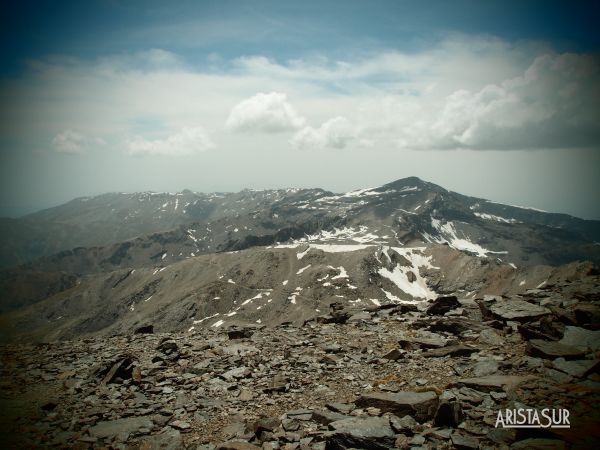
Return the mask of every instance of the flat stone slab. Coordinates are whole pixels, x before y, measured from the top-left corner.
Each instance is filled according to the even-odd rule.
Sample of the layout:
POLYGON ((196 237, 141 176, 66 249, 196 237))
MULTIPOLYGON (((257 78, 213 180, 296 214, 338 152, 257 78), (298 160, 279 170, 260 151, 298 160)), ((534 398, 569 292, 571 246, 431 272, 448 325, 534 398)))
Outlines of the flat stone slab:
POLYGON ((513 443, 510 448, 517 450, 562 450, 566 448, 565 442, 556 439, 538 438, 530 438, 524 440, 518 441, 513 443))
POLYGON ((568 361, 563 358, 557 358, 553 363, 554 368, 559 370, 571 376, 581 378, 592 372, 600 367, 600 361, 596 360, 576 360, 568 361))
POLYGON ((540 317, 552 313, 549 309, 518 299, 511 299, 505 300, 503 299, 493 304, 489 308, 493 315, 498 318, 506 320, 523 321, 533 320, 540 317))
POLYGON ((479 448, 479 440, 473 437, 460 434, 454 432, 451 436, 452 443, 456 449, 472 449, 474 450, 479 448))
POLYGON ((383 412, 391 412, 400 417, 405 415, 409 415, 420 421, 424 421, 433 418, 438 405, 438 396, 434 391, 416 392, 405 391, 396 393, 378 393, 366 394, 360 397, 355 404, 359 407, 373 407, 378 408, 383 412))
POLYGON ((537 378, 533 376, 502 375, 491 375, 486 377, 466 378, 457 380, 456 384, 470 387, 483 392, 498 391, 503 391, 509 388, 512 388, 517 386, 523 382, 537 378))
POLYGON ((563 337, 559 342, 562 344, 569 345, 584 350, 590 349, 595 351, 600 350, 600 330, 593 331, 578 327, 572 326, 566 326, 563 337))
POLYGON ((333 422, 339 421, 347 419, 352 417, 344 414, 326 410, 317 410, 312 413, 312 420, 323 425, 327 425, 333 422))
POLYGON ((494 346, 499 346, 505 344, 505 339, 492 329, 483 329, 480 333, 478 340, 481 343, 494 346))
POLYGON ((461 356, 468 356, 474 353, 479 351, 479 349, 462 345, 454 345, 451 346, 429 350, 422 355, 425 357, 437 357, 454 356, 452 357, 461 356))
POLYGON ((585 351, 573 346, 567 345, 554 341, 547 341, 539 339, 533 339, 528 342, 527 353, 533 356, 539 356, 543 358, 550 359, 561 357, 568 359, 573 359, 585 355, 585 351))
POLYGON ((221 444, 217 446, 216 450, 260 450, 261 448, 249 443, 250 442, 239 441, 231 440, 233 441, 228 441, 221 444))
POLYGON ((132 433, 137 431, 142 428, 153 429, 154 423, 147 417, 130 417, 108 421, 104 421, 98 423, 89 429, 90 435, 99 438, 108 438, 123 433, 132 433))
POLYGON ((438 336, 420 337, 404 337, 398 341, 401 347, 406 350, 412 350, 420 348, 440 348, 445 346, 447 342, 446 339, 441 336, 437 335, 438 336))
POLYGON ((364 418, 354 417, 333 422, 328 425, 332 431, 328 437, 327 442, 327 448, 358 448, 379 450, 388 448, 394 444, 395 438, 395 434, 391 427, 388 419, 381 417, 370 417, 364 418))

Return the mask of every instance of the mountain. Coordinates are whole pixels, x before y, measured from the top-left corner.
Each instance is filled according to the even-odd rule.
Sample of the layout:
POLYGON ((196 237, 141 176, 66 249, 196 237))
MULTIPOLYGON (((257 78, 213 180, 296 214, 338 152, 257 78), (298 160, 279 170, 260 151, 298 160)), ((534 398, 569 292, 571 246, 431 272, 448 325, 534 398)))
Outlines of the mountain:
MULTIPOLYGON (((245 190, 238 193, 221 193, 201 194, 185 190, 179 193, 162 193, 146 192, 129 194, 115 193, 79 198, 60 206, 48 209, 18 219, 0 218, 0 233, 3 243, 0 253, 0 267, 8 267, 25 263, 34 259, 79 247, 101 246, 113 244, 144 235, 169 230, 181 225, 202 221, 210 221, 268 207, 272 202, 286 198, 301 198, 304 191, 289 189, 287 190, 257 191, 245 190)), ((318 191, 306 190, 314 195, 318 195, 318 191)))
POLYGON ((202 194, 185 191, 175 194, 107 194, 91 198, 80 198, 66 204, 18 219, 3 219, 0 228, 3 243, 0 261, 5 268, 30 263, 30 269, 62 268, 83 273, 119 267, 124 263, 138 267, 164 255, 171 262, 195 255, 246 248, 311 235, 331 236, 335 233, 354 241, 369 240, 390 245, 403 245, 425 243, 445 243, 457 249, 519 265, 546 264, 556 265, 578 260, 600 261, 600 248, 594 244, 600 240, 600 222, 495 203, 482 199, 460 195, 411 176, 373 189, 363 189, 343 194, 335 194, 319 189, 298 189, 255 191, 247 190, 233 194, 202 194))
MULTIPOLYGON (((593 266, 576 261, 600 262, 600 222, 499 204, 451 192, 413 176, 378 187, 337 194, 318 189, 297 189, 262 191, 245 190, 235 194, 200 194, 187 191, 176 194, 108 194, 88 199, 81 199, 19 219, 36 227, 41 247, 30 244, 14 251, 19 254, 43 253, 48 247, 77 246, 0 271, 1 310, 5 312, 16 310, 9 320, 19 332, 40 338, 50 331, 55 338, 90 333, 126 332, 144 322, 154 322, 165 330, 180 329, 214 314, 226 316, 229 323, 261 320, 265 323, 308 319, 337 299, 358 304, 389 302, 420 302, 443 294, 470 293, 468 296, 522 292, 548 280, 556 270, 587 274, 593 266), (257 314, 238 310, 235 302, 246 301, 244 289, 264 300, 270 291, 272 306, 257 314), (290 307, 290 299, 311 298, 311 307, 290 307), (67 228, 60 239, 51 238, 64 223, 67 228), (573 262, 575 269, 551 268, 573 262), (94 241, 111 241, 104 245, 85 246, 94 241)), ((17 249, 19 236, 4 237, 17 249)))
POLYGON ((590 263, 573 263, 563 267, 536 266, 519 269, 437 244, 420 247, 390 247, 385 245, 324 243, 291 243, 194 257, 178 262, 134 269, 130 268, 88 275, 47 298, 4 315, 0 320, 3 340, 16 338, 29 340, 70 339, 90 335, 128 334, 149 323, 159 332, 184 331, 200 327, 227 327, 235 325, 259 324, 273 326, 288 322, 298 326, 308 320, 326 319, 331 304, 339 304, 350 312, 384 304, 426 306, 428 301, 444 295, 458 295, 468 300, 487 295, 517 295, 539 287, 578 280, 595 273, 590 263))
POLYGON ((358 448, 598 448, 600 356, 600 274, 598 270, 598 222, 499 204, 454 193, 413 177, 378 187, 337 194, 317 189, 242 192, 235 194, 111 194, 73 202, 11 222, 11 232, 3 236, 7 267, 0 271, 0 350, 2 365, 0 434, 4 448, 258 449, 263 448, 345 449, 358 448), (498 413, 524 408, 568 412, 572 427, 508 430, 498 426, 498 413))

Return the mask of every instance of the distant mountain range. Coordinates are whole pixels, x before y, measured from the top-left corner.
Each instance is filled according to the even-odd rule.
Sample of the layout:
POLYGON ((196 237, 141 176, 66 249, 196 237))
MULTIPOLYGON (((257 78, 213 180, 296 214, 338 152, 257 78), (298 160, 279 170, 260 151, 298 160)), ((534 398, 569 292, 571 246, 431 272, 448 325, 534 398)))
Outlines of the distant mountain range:
POLYGON ((332 301, 379 304, 417 302, 452 293, 464 295, 515 293, 536 287, 558 274, 569 276, 589 272, 600 260, 600 222, 501 204, 452 192, 412 176, 379 187, 338 194, 318 189, 292 189, 203 194, 186 191, 174 194, 162 193, 106 194, 91 198, 83 198, 18 219, 1 219, 2 246, 0 280, 2 323, 11 323, 6 336, 59 337, 126 331, 149 321, 168 331, 193 326, 212 326, 216 323, 303 321, 324 311, 332 301))
POLYGON ((454 248, 516 264, 561 264, 576 260, 599 261, 600 222, 495 203, 487 200, 461 195, 415 177, 409 177, 372 189, 363 189, 343 194, 335 194, 320 189, 246 190, 236 193, 196 193, 186 190, 179 193, 116 193, 76 199, 68 203, 17 219, 0 219, 1 250, 0 267, 6 268, 33 262, 31 267, 63 267, 83 273, 117 267, 123 263, 144 264, 165 254, 170 262, 195 255, 240 249, 321 233, 345 233, 339 230, 353 230, 348 237, 358 241, 366 239, 393 245, 405 245, 417 243, 446 243, 454 248))

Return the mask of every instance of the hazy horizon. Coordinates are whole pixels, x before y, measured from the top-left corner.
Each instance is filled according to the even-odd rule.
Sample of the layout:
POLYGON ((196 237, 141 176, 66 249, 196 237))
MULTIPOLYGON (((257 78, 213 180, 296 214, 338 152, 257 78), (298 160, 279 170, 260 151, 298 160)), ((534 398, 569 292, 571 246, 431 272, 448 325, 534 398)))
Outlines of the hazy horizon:
POLYGON ((21 2, 6 7, 2 17, 3 56, 0 71, 0 149, 1 178, 0 216, 16 217, 67 202, 74 198, 112 192, 164 191, 235 192, 245 189, 320 188, 339 193, 383 184, 412 175, 462 194, 589 219, 600 219, 600 56, 600 38, 595 29, 599 6, 585 2, 445 2, 379 1, 336 2, 212 1, 165 4, 153 1, 111 2, 21 2))

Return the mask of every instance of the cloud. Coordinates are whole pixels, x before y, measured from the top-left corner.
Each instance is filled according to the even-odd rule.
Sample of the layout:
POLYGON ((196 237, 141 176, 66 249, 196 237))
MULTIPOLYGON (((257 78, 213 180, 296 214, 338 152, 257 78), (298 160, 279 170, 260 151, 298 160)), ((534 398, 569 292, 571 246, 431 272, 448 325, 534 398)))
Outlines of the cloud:
POLYGON ((259 93, 249 98, 244 100, 233 107, 226 122, 226 128, 230 131, 257 131, 269 133, 275 133, 289 131, 297 129, 303 126, 305 119, 299 115, 288 101, 286 94, 277 92, 266 93, 259 93))
POLYGON ((141 137, 136 137, 128 142, 129 153, 133 155, 151 155, 174 156, 184 156, 206 151, 216 146, 206 133, 203 128, 199 127, 193 128, 184 128, 179 132, 164 139, 152 140, 148 140, 141 137))
MULTIPOLYGON (((32 148, 58 130, 66 130, 52 142, 57 151, 75 153, 93 145, 77 129, 116 143, 124 136, 144 136, 124 142, 130 153, 177 154, 168 138, 153 140, 139 128, 140 118, 151 117, 171 130, 179 130, 191 123, 201 123, 214 139, 241 153, 251 146, 277 149, 287 144, 299 148, 354 148, 369 144, 375 149, 477 149, 581 148, 600 145, 600 107, 600 76, 598 57, 584 54, 556 54, 546 47, 517 44, 493 38, 450 36, 422 50, 406 53, 394 50, 375 51, 339 61, 321 55, 282 62, 258 55, 212 61, 210 68, 195 66, 190 58, 158 49, 86 60, 71 58, 47 58, 33 65, 25 76, 0 85, 0 103, 8 106, 0 110, 0 135, 24 148, 32 148)), ((107 153, 117 151, 117 146, 105 149, 107 153)))
POLYGON ((341 149, 357 138, 355 130, 351 122, 344 117, 338 116, 324 122, 321 126, 316 129, 310 126, 305 127, 296 133, 290 141, 295 148, 302 149, 315 149, 334 148, 341 149))
POLYGON ((505 80, 498 84, 490 84, 475 92, 458 90, 447 97, 439 114, 431 125, 429 142, 418 144, 441 148, 507 149, 577 147, 597 145, 600 141, 598 126, 600 122, 600 112, 598 108, 600 101, 600 66, 597 60, 589 56, 570 54, 544 55, 536 58, 528 69, 520 76, 505 80))
POLYGON ((104 143, 103 139, 89 137, 75 131, 68 129, 57 134, 52 140, 52 145, 56 152, 68 154, 77 154, 84 153, 86 149, 94 145, 103 145, 104 143))

